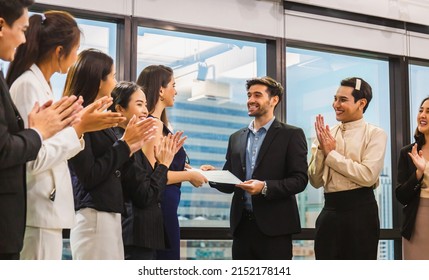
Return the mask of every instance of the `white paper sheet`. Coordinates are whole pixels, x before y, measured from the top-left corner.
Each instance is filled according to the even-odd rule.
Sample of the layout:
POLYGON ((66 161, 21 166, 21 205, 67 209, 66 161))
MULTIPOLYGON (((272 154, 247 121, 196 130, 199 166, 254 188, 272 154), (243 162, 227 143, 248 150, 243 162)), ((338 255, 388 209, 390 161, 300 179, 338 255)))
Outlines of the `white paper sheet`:
POLYGON ((199 172, 205 176, 208 180, 209 181, 218 183, 229 184, 233 184, 233 185, 242 183, 243 182, 229 171, 227 170, 214 170, 204 171, 200 169, 196 169, 194 168, 192 169, 188 169, 191 171, 195 171, 199 172))

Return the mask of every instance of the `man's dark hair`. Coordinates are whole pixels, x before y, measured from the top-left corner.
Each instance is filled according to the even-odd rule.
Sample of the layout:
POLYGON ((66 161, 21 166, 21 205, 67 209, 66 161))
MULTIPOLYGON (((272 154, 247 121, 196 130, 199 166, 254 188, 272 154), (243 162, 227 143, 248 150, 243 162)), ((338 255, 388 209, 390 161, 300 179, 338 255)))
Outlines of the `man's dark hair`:
POLYGON ((364 114, 372 98, 372 89, 370 85, 364 80, 362 78, 354 77, 350 77, 352 78, 347 78, 342 80, 340 84, 342 86, 352 87, 354 89, 353 90, 352 94, 355 100, 355 104, 358 100, 362 99, 366 99, 367 103, 363 109, 364 114))
POLYGON ((12 26, 15 21, 23 15, 24 11, 24 9, 28 7, 34 3, 34 0, 0 0, 0 18, 3 18, 8 25, 12 26))
POLYGON ((264 77, 258 78, 254 78, 246 81, 246 90, 248 91, 252 85, 263 85, 267 86, 268 92, 270 96, 271 97, 278 96, 279 100, 276 106, 281 102, 284 91, 284 89, 282 85, 271 77, 266 76, 264 77))

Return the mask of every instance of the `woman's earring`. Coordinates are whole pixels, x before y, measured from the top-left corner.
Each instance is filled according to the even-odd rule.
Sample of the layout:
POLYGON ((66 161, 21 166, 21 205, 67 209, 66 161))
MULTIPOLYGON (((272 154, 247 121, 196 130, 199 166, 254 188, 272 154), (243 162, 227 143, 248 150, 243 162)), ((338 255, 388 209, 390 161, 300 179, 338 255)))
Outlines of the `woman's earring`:
POLYGON ((162 101, 164 101, 164 97, 161 96, 160 99, 162 101))

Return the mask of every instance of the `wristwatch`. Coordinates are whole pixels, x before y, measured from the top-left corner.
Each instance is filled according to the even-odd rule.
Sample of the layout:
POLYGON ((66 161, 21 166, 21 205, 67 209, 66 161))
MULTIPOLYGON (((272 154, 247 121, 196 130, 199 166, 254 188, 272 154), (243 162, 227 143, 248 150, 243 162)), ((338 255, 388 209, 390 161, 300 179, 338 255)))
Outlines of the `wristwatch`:
POLYGON ((265 196, 266 196, 267 192, 267 185, 266 181, 264 181, 264 185, 261 191, 261 194, 265 196))

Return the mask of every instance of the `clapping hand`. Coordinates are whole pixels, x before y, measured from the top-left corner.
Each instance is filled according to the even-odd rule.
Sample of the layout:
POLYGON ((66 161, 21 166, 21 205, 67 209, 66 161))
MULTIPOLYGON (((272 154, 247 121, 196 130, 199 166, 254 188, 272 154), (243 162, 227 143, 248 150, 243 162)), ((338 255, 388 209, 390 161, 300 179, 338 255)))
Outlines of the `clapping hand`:
POLYGON ((412 148, 411 152, 408 153, 417 169, 416 172, 416 176, 419 181, 422 177, 426 166, 426 161, 424 157, 423 158, 423 154, 422 150, 418 151, 417 150, 417 144, 414 144, 412 148))
POLYGON ((169 167, 174 157, 175 153, 175 147, 176 143, 172 135, 168 134, 167 136, 164 136, 159 144, 154 146, 154 152, 155 158, 158 164, 162 164, 168 167, 169 167))
POLYGON ((317 138, 319 142, 320 146, 319 146, 325 156, 326 156, 333 150, 335 150, 336 146, 336 142, 335 138, 331 135, 330 130, 328 125, 325 126, 324 121, 324 117, 320 114, 316 116, 315 128, 317 137, 317 138))
POLYGON ((187 138, 187 136, 182 136, 184 132, 182 131, 177 131, 172 137, 175 144, 175 153, 176 153, 181 149, 184 144, 184 143, 187 138))

